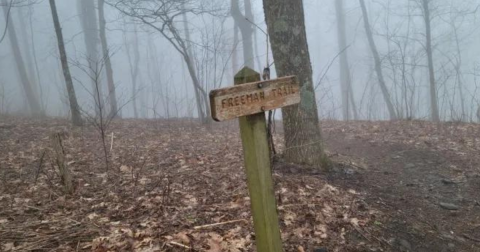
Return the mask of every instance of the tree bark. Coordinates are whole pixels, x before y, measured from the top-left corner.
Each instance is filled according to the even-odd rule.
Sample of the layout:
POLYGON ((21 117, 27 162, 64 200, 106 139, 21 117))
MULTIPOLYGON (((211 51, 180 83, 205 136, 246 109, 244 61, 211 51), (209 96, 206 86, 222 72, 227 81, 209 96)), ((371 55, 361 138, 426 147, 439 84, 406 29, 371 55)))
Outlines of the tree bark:
POLYGON ((353 96, 353 91, 348 60, 347 46, 346 42, 345 19, 343 4, 343 0, 334 0, 335 2, 337 23, 337 36, 339 48, 340 58, 340 78, 342 93, 342 114, 344 120, 350 120, 351 116, 351 111, 353 111, 354 119, 357 120, 357 114, 353 96))
MULTIPOLYGON (((235 24, 239 27, 240 32, 242 36, 243 51, 244 65, 252 69, 255 69, 254 63, 253 42, 252 44, 253 32, 253 28, 251 22, 247 21, 245 16, 241 13, 239 5, 239 0, 231 0, 231 15, 234 20, 235 24)), ((246 1, 245 9, 250 11, 249 15, 251 15, 251 5, 250 7, 246 1)))
POLYGON ((316 100, 312 80, 312 71, 307 42, 304 19, 303 0, 263 0, 264 11, 276 69, 278 76, 297 75, 300 86, 301 104, 286 107, 282 109, 283 120, 285 139, 285 159, 289 162, 305 164, 323 168, 325 170, 328 166, 328 159, 324 153, 318 116, 316 100))
POLYGON ((429 0, 422 0, 423 16, 425 24, 426 36, 426 43, 425 47, 427 55, 428 61, 429 80, 430 84, 430 93, 431 113, 431 117, 432 121, 437 122, 441 121, 440 120, 438 106, 437 96, 436 83, 434 71, 433 60, 432 48, 431 35, 431 22, 429 4, 429 0))
POLYGON ((80 113, 80 109, 77 101, 72 79, 68 64, 66 52, 64 44, 63 36, 58 16, 56 7, 55 0, 49 0, 55 29, 58 45, 60 56, 61 63, 65 80, 66 87, 68 94, 70 109, 72 117, 72 121, 73 125, 80 126, 83 124, 82 119, 80 113))
POLYGON ((379 84, 382 94, 387 106, 389 112, 390 120, 398 119, 386 85, 383 74, 380 57, 375 44, 370 26, 368 15, 365 4, 364 0, 359 0, 361 6, 363 17, 365 30, 366 32, 370 48, 373 55, 374 59, 375 68, 379 84))
POLYGON ((98 0, 98 7, 99 27, 99 31, 100 39, 102 47, 103 58, 105 62, 105 67, 109 94, 108 94, 110 105, 110 117, 121 117, 121 112, 117 105, 116 90, 114 81, 113 76, 113 71, 111 63, 110 55, 106 35, 106 24, 104 12, 104 0, 98 0))
MULTIPOLYGON (((12 50, 22 86, 26 96, 30 111, 34 115, 38 115, 42 116, 44 115, 37 97, 35 93, 32 85, 28 77, 27 70, 23 59, 21 53, 13 21, 14 20, 10 17, 7 28, 9 38, 11 47, 12 50)), ((9 4, 6 0, 2 0, 3 9, 4 11, 5 21, 7 22, 9 4)))

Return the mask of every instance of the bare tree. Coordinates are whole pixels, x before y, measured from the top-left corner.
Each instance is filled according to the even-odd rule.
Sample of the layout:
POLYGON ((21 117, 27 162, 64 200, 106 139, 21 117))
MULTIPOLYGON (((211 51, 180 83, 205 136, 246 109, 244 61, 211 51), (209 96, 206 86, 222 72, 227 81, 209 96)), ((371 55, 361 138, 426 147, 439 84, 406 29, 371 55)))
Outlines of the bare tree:
POLYGON ((249 0, 245 0, 245 16, 241 13, 239 5, 239 0, 231 0, 231 15, 234 20, 235 24, 239 29, 242 35, 243 53, 244 65, 254 70, 254 61, 253 44, 252 40, 253 38, 253 34, 254 30, 251 23, 247 19, 253 16, 251 9, 251 5, 249 0))
POLYGON ((147 61, 146 59, 147 67, 147 73, 149 80, 150 87, 145 100, 145 107, 150 102, 149 108, 153 113, 153 118, 161 117, 164 116, 168 117, 168 109, 165 102, 166 98, 168 95, 164 93, 164 85, 165 87, 164 78, 165 76, 163 75, 161 70, 163 66, 163 57, 159 57, 159 53, 157 50, 156 43, 154 43, 153 39, 149 39, 147 43, 147 61), (161 102, 165 113, 162 115, 158 112, 159 110, 158 106, 161 102), (150 100, 148 101, 149 96, 150 100))
MULTIPOLYGON (((79 17, 82 29, 86 52, 86 59, 89 65, 92 65, 87 68, 91 70, 95 69, 95 64, 97 64, 99 57, 98 51, 99 35, 98 28, 97 17, 95 9, 95 4, 94 0, 77 0, 78 9, 79 13, 79 17)), ((95 92, 95 84, 92 79, 91 88, 91 92, 95 92)), ((103 100, 95 100, 95 104, 103 103, 103 100)), ((102 88, 98 91, 102 92, 102 88)), ((89 74, 94 76, 94 73, 89 74)), ((99 97, 103 97, 100 94, 99 97)), ((97 110, 96 113, 100 113, 97 110)), ((97 108, 99 106, 94 106, 97 108)))
POLYGON ((35 68, 37 83, 38 89, 38 93, 42 107, 42 110, 46 111, 46 104, 45 104, 43 88, 42 81, 40 74, 39 66, 38 61, 37 54, 37 50, 35 45, 36 41, 34 34, 33 25, 33 9, 34 9, 32 5, 28 5, 29 10, 28 14, 30 33, 30 42, 32 49, 33 59, 35 68))
MULTIPOLYGON (((186 54, 192 59, 193 55, 192 46, 190 35, 190 31, 189 24, 187 18, 186 4, 183 4, 182 7, 184 11, 182 15, 182 19, 185 37, 185 43, 187 47, 186 50, 186 54)), ((194 88, 194 92, 197 104, 197 112, 198 114, 201 119, 204 114, 202 107, 201 100, 202 100, 200 91, 198 88, 194 88)), ((197 72, 196 70, 196 75, 198 75, 198 70, 197 72)), ((204 120, 203 118, 202 121, 204 120)))
POLYGON ((225 29, 225 22, 227 21, 227 17, 220 18, 218 17, 207 17, 203 18, 203 28, 198 28, 201 35, 197 43, 196 41, 197 46, 195 51, 192 55, 195 62, 196 69, 198 73, 200 81, 204 84, 203 88, 207 90, 220 88, 230 61, 232 53, 230 51, 229 44, 227 38, 227 33, 225 29))
POLYGON ((455 24, 454 23, 452 28, 453 28, 455 36, 455 42, 457 54, 456 63, 455 65, 456 79, 458 86, 460 100, 461 106, 461 114, 460 118, 463 122, 466 118, 467 114, 466 115, 465 101, 465 97, 463 91, 464 90, 463 75, 461 70, 462 64, 462 57, 460 47, 460 43, 459 39, 458 30, 455 24))
POLYGON ((391 120, 398 119, 389 93, 384 79, 382 68, 381 60, 376 46, 373 37, 370 25, 367 11, 364 0, 359 0, 361 6, 363 17, 365 30, 366 32, 370 48, 374 58, 375 68, 378 80, 382 94, 387 106, 389 114, 391 120))
POLYGON ((41 97, 37 94, 39 94, 38 87, 39 84, 36 78, 37 77, 35 69, 34 64, 33 54, 31 49, 30 40, 27 30, 27 25, 26 20, 28 20, 27 16, 24 10, 30 7, 30 5, 26 6, 18 7, 18 19, 21 29, 19 29, 19 32, 21 44, 21 48, 23 55, 26 68, 28 74, 28 78, 32 84, 32 88, 35 94, 39 99, 40 105, 44 104, 40 101, 41 97))
POLYGON ((476 114, 478 122, 480 123, 480 105, 478 105, 477 113, 476 114))
MULTIPOLYGON (((78 79, 76 79, 90 96, 93 101, 93 108, 89 109, 84 107, 81 111, 84 115, 84 117, 89 124, 93 126, 100 136, 103 152, 103 157, 105 164, 105 171, 108 172, 111 166, 110 157, 110 152, 108 146, 107 133, 116 114, 132 99, 129 99, 124 103, 119 106, 117 111, 107 111, 108 102, 96 102, 99 101, 106 100, 102 96, 101 88, 102 86, 102 77, 104 74, 106 58, 101 58, 96 63, 88 62, 88 66, 77 61, 73 61, 72 64, 86 75, 90 80, 94 84, 95 88, 93 92, 89 91, 78 79), (96 113, 91 113, 92 109, 96 113), (93 67, 93 69, 89 68, 93 67)), ((133 94, 132 97, 136 95, 137 94, 133 94)))
POLYGON ((348 60, 347 46, 346 42, 345 19, 343 3, 343 0, 334 0, 335 1, 337 24, 337 35, 339 48, 340 58, 340 81, 342 92, 342 114, 344 120, 349 120, 351 111, 353 111, 353 114, 355 121, 358 117, 357 112, 353 96, 353 91, 348 60))
POLYGON ((399 16, 400 21, 395 23, 396 25, 392 27, 391 20, 397 17, 394 17, 391 11, 397 9, 401 6, 391 6, 392 3, 397 1, 389 0, 383 8, 385 17, 385 37, 387 41, 387 48, 388 50, 385 56, 389 64, 389 69, 387 67, 387 76, 389 77, 394 86, 393 93, 394 91, 396 113, 398 118, 412 118, 413 105, 412 104, 412 96, 416 91, 415 86, 411 84, 408 78, 409 71, 408 66, 411 66, 410 70, 413 74, 416 66, 415 61, 418 56, 418 51, 415 50, 415 41, 412 37, 411 33, 412 21, 412 17, 410 5, 410 0, 407 4, 406 9, 406 15, 403 11, 399 16), (388 74, 388 69, 391 72, 390 77, 388 74), (397 92, 399 88, 401 92, 397 92), (398 97, 400 93, 400 99, 398 97))
POLYGON ((240 70, 238 64, 238 58, 237 47, 239 43, 239 40, 238 35, 239 31, 238 24, 237 26, 234 22, 233 27, 233 32, 232 51, 232 58, 231 62, 232 66, 232 78, 230 79, 233 79, 233 76, 240 70))
POLYGON ((59 20, 56 7, 55 0, 49 0, 54 25, 56 34, 57 40, 60 56, 61 63, 65 80, 66 87, 68 94, 70 109, 72 120, 73 125, 80 126, 83 124, 82 119, 80 113, 80 109, 77 100, 69 67, 65 48, 64 43, 63 36, 59 20))
MULTIPOLYGON (((139 68, 140 56, 138 38, 137 26, 134 22, 133 49, 131 48, 130 43, 127 39, 127 37, 125 30, 123 34, 124 39, 124 43, 126 50, 130 70, 132 89, 132 93, 136 93, 138 88, 137 85, 138 76, 139 72, 139 68), (131 51, 133 51, 133 59, 132 55, 131 51)), ((135 95, 132 100, 134 115, 135 118, 138 118, 139 114, 138 113, 137 100, 135 95)), ((127 27, 126 22, 124 22, 124 29, 128 28, 127 27)))
MULTIPOLYGON (((99 133, 101 138, 102 147, 104 156, 105 166, 106 172, 108 172, 110 167, 110 158, 108 149, 107 144, 107 131, 113 117, 107 115, 106 111, 105 104, 101 102, 97 103, 95 102, 96 111, 97 111, 96 115, 89 115, 88 112, 84 111, 86 118, 95 128, 99 133)), ((104 67, 104 64, 98 61, 95 65, 89 64, 89 67, 95 67, 91 70, 84 71, 93 81, 95 88, 93 93, 89 93, 94 97, 94 101, 102 101, 101 92, 101 78, 104 67)))
POLYGON ((13 5, 13 0, 10 0, 9 4, 5 4, 4 0, 2 3, 3 8, 7 10, 5 12, 4 10, 5 17, 4 17, 6 21, 4 26, 2 27, 3 29, 2 33, 0 33, 0 44, 3 42, 6 36, 10 19, 11 12, 13 5))
POLYGON ((285 157, 287 161, 291 162, 308 164, 326 169, 328 166, 328 159, 324 153, 318 116, 315 94, 312 81, 312 71, 305 28, 303 4, 303 0, 263 0, 264 11, 270 39, 272 47, 273 56, 278 76, 297 75, 300 86, 301 104, 286 107, 282 109, 283 120, 285 139, 285 157))
POLYGON ((207 91, 202 86, 199 80, 195 67, 194 61, 189 51, 189 47, 185 38, 181 36, 181 32, 176 25, 176 19, 184 13, 196 15, 200 15, 208 13, 212 13, 212 11, 206 9, 200 4, 195 1, 189 0, 161 0, 153 2, 143 2, 128 0, 112 0, 113 6, 126 15, 134 18, 140 21, 147 26, 159 32, 181 55, 186 65, 194 87, 195 91, 198 95, 196 97, 199 114, 200 119, 205 123, 209 121, 209 104, 207 91))
POLYGON ((99 28, 99 32, 102 49, 102 56, 105 60, 105 67, 107 78, 108 91, 108 95, 110 106, 110 111, 111 115, 121 116, 121 112, 118 108, 117 100, 116 95, 116 91, 113 76, 113 71, 111 63, 110 55, 106 35, 106 24, 104 12, 104 6, 105 0, 98 0, 98 6, 99 28))
POLYGON ((5 20, 7 24, 7 29, 11 47, 16 65, 19 75, 22 86, 30 109, 30 112, 34 115, 44 115, 37 97, 34 91, 33 86, 30 80, 29 80, 25 64, 21 54, 14 24, 11 19, 10 12, 11 4, 13 3, 8 3, 7 0, 1 0, 3 8, 5 20))
MULTIPOLYGON (((253 31, 253 39, 252 37, 253 42, 255 59, 256 60, 257 68, 261 68, 263 65, 261 62, 261 57, 259 54, 258 47, 259 47, 257 38, 258 36, 258 27, 252 27, 253 31)), ((245 17, 252 25, 257 26, 255 23, 255 18, 252 5, 251 0, 244 0, 245 16, 245 17)), ((264 33, 263 29, 261 33, 264 33)), ((263 66, 266 67, 268 66, 263 66)))
MULTIPOLYGON (((445 53, 440 50, 440 51, 448 60, 453 66, 455 74, 455 87, 458 91, 458 96, 460 104, 460 114, 457 120, 466 121, 468 116, 466 104, 467 99, 466 98, 464 92, 469 83, 465 83, 465 77, 462 69, 463 65, 462 49, 464 48, 460 43, 475 34, 476 27, 466 29, 468 26, 468 16, 475 18, 476 9, 472 11, 469 5, 464 6, 460 5, 454 5, 456 6, 451 6, 448 15, 439 15, 439 18, 451 27, 452 36, 454 47, 454 53, 445 53), (465 30, 465 35, 460 34, 461 30, 465 30)), ((451 99, 455 99, 455 92, 451 99)), ((455 107, 452 109, 456 109, 456 105, 455 107)))
POLYGON ((437 92, 435 76, 433 57, 432 47, 431 30, 431 23, 430 8, 429 3, 430 5, 430 0, 421 0, 422 9, 423 13, 423 17, 425 24, 425 33, 426 39, 425 44, 425 48, 427 55, 428 63, 428 67, 430 87, 430 101, 431 117, 432 121, 439 122, 440 120, 437 97, 437 92))
POLYGON ((8 98, 7 90, 5 89, 5 85, 3 81, 0 78, 0 115, 4 114, 8 114, 8 108, 9 102, 7 96, 8 98))

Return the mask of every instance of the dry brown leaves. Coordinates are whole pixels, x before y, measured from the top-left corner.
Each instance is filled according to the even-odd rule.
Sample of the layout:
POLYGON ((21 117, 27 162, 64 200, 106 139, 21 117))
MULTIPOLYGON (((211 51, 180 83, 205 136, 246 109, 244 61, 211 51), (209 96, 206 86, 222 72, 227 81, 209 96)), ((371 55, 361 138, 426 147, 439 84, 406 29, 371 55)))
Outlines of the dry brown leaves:
MULTIPOLYGON (((0 251, 21 251, 33 249, 40 251, 226 251, 254 251, 254 237, 249 207, 249 201, 243 168, 241 147, 235 123, 216 124, 209 129, 187 120, 179 121, 126 120, 115 122, 108 133, 110 143, 113 132, 112 170, 105 172, 98 133, 91 126, 75 130, 65 120, 52 120, 39 121, 11 118, 5 124, 13 126, 0 128, 0 251), (75 194, 71 196, 64 195, 49 149, 48 135, 59 131, 64 132, 64 141, 68 162, 75 180, 75 194), (45 157, 40 165, 40 158, 45 151, 45 157)), ((328 184, 322 175, 296 174, 287 174, 277 171, 275 177, 282 233, 286 251, 310 251, 318 247, 327 247, 335 251, 343 251, 354 248, 382 247, 381 242, 375 241, 369 234, 372 224, 381 214, 363 204, 361 193, 352 190, 336 188, 328 184), (353 236, 363 236, 373 241, 353 242, 353 236)))

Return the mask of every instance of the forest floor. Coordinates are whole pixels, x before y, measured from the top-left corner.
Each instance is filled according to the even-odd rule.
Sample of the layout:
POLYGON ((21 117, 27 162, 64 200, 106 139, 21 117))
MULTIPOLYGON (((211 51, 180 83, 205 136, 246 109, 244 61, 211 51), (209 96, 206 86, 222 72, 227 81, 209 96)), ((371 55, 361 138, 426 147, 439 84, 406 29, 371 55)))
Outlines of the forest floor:
MULTIPOLYGON (((108 172, 102 154, 102 146, 99 133, 93 125, 73 129, 66 120, 40 120, 0 117, 0 251, 255 251, 253 230, 242 158, 242 153, 236 121, 214 124, 208 128, 189 120, 121 120, 113 122, 107 133, 107 148, 112 150, 108 172), (55 163, 55 153, 51 150, 50 135, 59 131, 62 135, 68 166, 72 170, 75 188, 74 195, 66 195, 63 191, 55 163)), ((444 123, 440 125, 418 121, 376 122, 348 122, 324 121, 322 127, 327 151, 333 162, 332 170, 325 172, 286 163, 279 157, 275 159, 274 170, 275 189, 285 251, 480 251, 480 124, 444 123)), ((276 139, 278 149, 282 149, 280 129, 276 139)))

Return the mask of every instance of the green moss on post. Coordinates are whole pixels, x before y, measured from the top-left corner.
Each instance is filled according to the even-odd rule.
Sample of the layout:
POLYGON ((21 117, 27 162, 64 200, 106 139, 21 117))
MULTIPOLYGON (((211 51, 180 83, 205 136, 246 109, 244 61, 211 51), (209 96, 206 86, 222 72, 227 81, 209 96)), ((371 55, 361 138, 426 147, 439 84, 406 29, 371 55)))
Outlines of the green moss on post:
MULTIPOLYGON (((270 166, 270 153, 267 138, 267 131, 265 115, 264 112, 239 118, 240 130, 244 154, 244 160, 251 203, 252 214, 254 223, 256 245, 258 252, 279 252, 283 251, 282 246, 277 212, 271 171, 270 166)), ((250 82, 260 81, 260 74, 249 68, 245 67, 236 74, 234 78, 235 85, 238 85, 250 82)))

